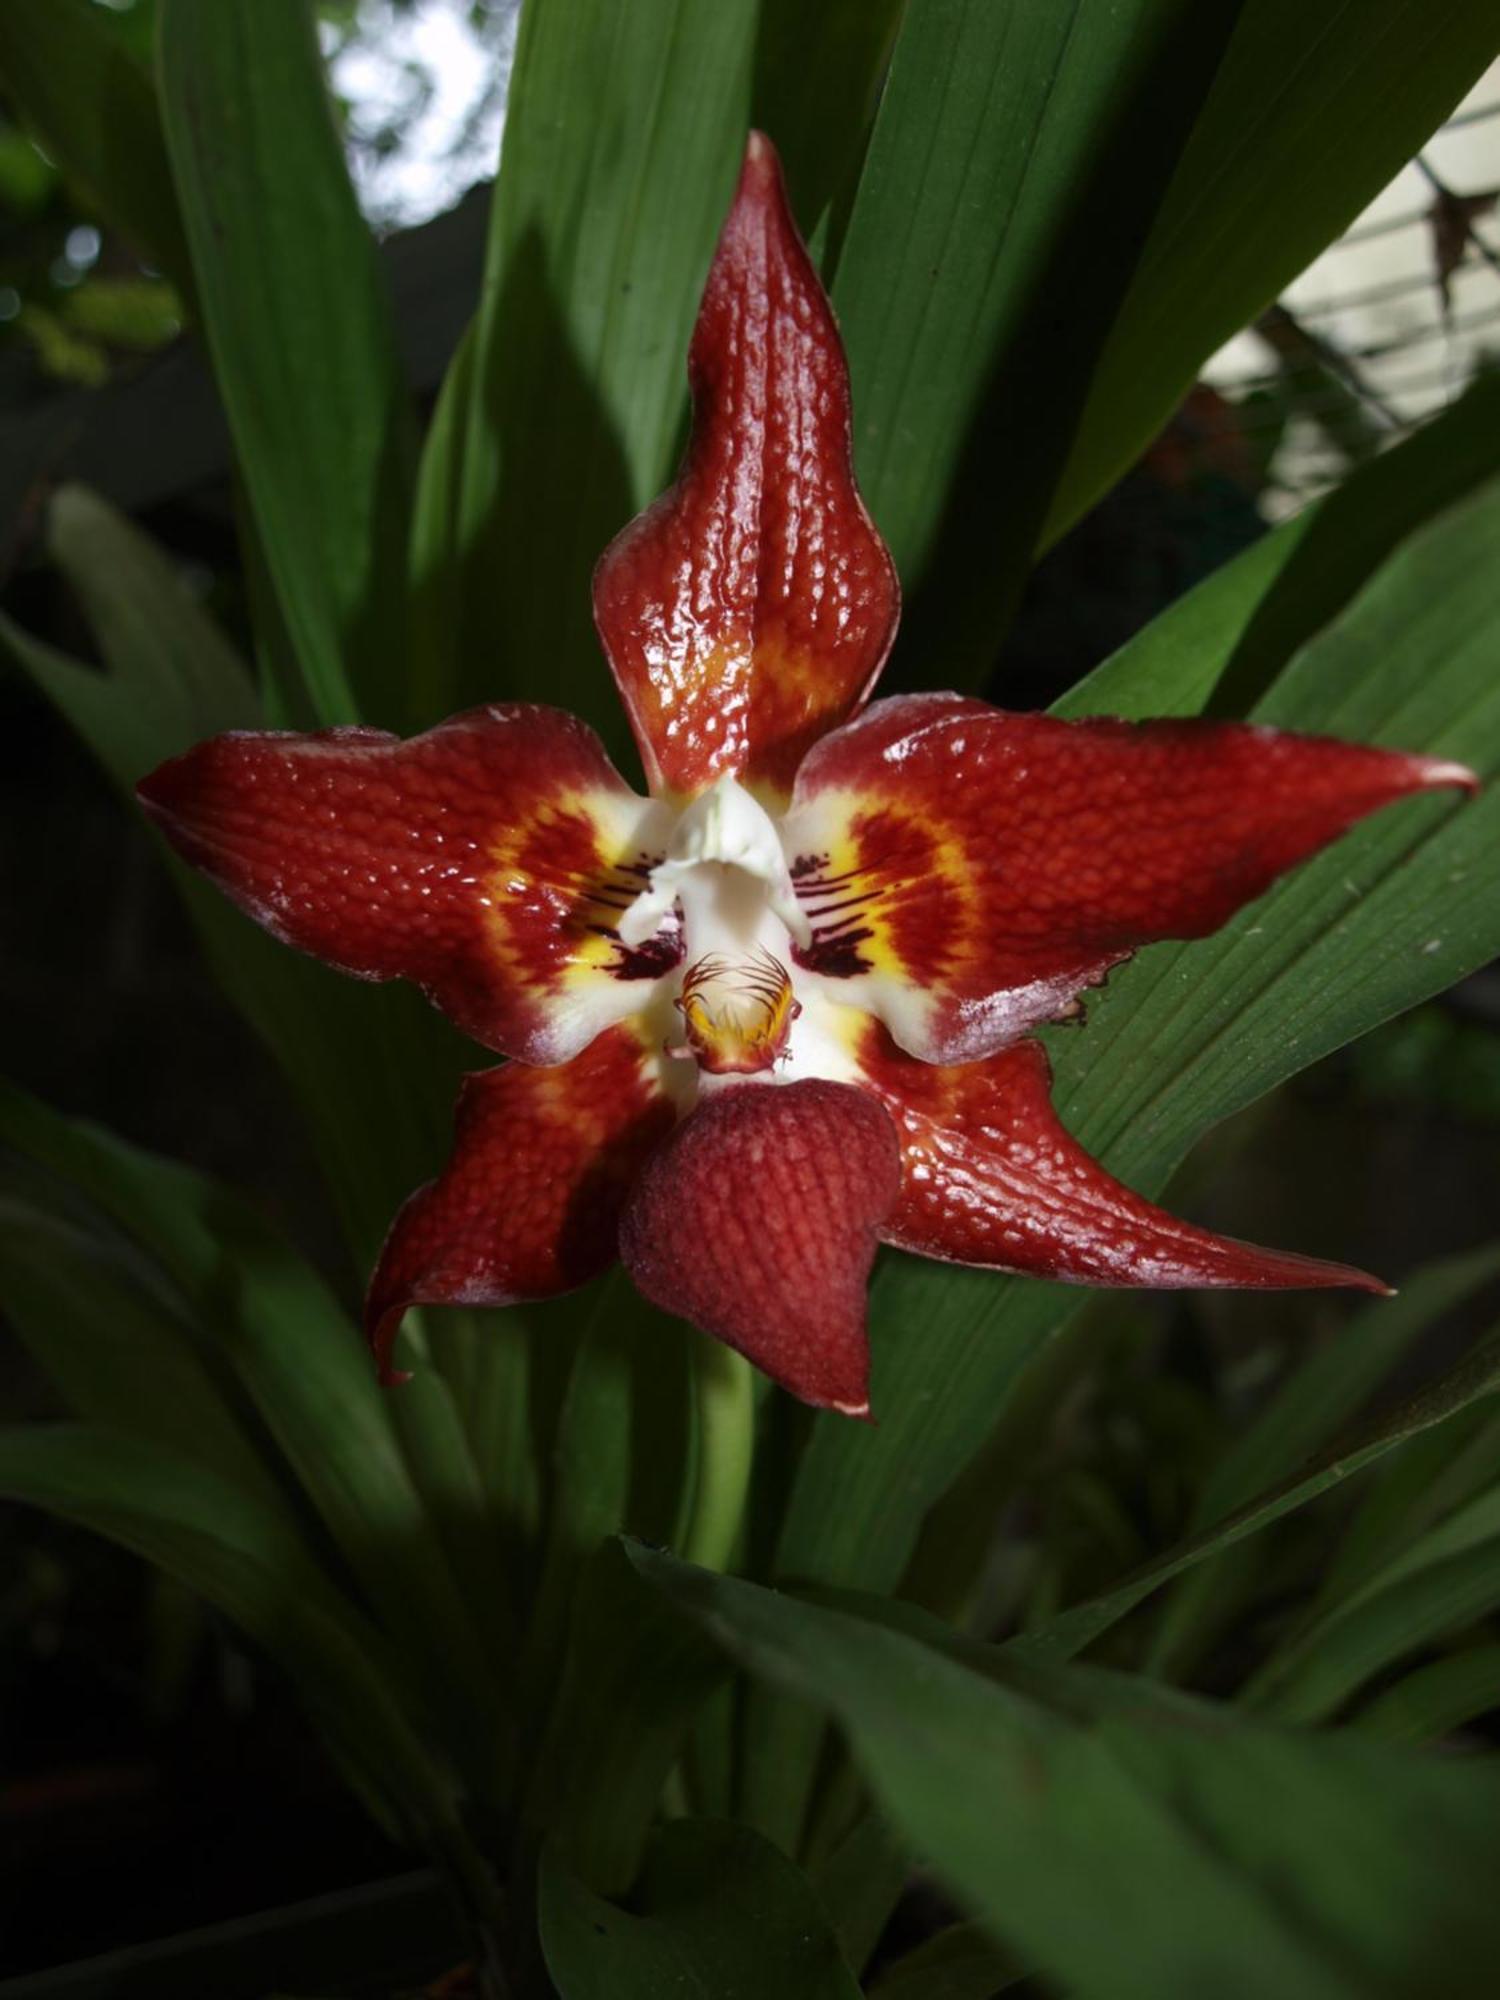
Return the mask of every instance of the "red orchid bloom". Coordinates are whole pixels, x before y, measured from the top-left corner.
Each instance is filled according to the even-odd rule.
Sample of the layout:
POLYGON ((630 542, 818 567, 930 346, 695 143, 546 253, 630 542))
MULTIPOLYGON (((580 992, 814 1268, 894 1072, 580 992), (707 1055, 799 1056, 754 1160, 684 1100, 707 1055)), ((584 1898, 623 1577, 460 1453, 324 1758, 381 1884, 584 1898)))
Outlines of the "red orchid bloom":
POLYGON ((463 1029, 510 1060, 465 1081, 449 1165, 397 1215, 369 1290, 367 1326, 385 1372, 407 1306, 528 1301, 577 1287, 621 1256, 644 1294, 731 1345, 804 1401, 858 1416, 868 1413, 865 1288, 877 1241, 963 1264, 1104 1286, 1384 1287, 1358 1270, 1219 1238, 1171 1216, 1114 1181, 1057 1123, 1035 1025, 1076 1012, 1078 995, 1148 941, 1201 936, 1367 813, 1411 793, 1475 782, 1461 765, 1234 724, 1052 720, 942 693, 866 703, 897 631, 898 579, 852 481, 848 379, 834 317, 788 210, 773 147, 753 134, 690 347, 695 426, 678 483, 609 546, 594 577, 595 619, 645 763, 651 796, 634 794, 584 723, 545 706, 492 704, 405 742, 372 728, 225 734, 162 766, 139 793, 173 845, 278 937, 362 978, 411 978, 463 1029))

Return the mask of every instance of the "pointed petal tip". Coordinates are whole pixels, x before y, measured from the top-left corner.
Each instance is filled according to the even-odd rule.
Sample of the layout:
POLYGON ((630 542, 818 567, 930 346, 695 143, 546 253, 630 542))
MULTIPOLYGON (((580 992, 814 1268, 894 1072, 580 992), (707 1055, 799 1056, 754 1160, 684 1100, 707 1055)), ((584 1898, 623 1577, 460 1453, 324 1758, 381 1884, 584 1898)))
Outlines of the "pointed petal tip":
POLYGON ((393 1360, 395 1344, 411 1299, 403 1296, 394 1297, 384 1288, 377 1289, 381 1273, 378 1266, 363 1310, 363 1331, 376 1367, 378 1382, 383 1389, 399 1387, 411 1379, 410 1371, 396 1367, 393 1360))
POLYGON ((1281 1251, 1227 1236, 1210 1239, 1230 1253, 1240 1253, 1245 1260, 1245 1289, 1307 1289, 1354 1290, 1379 1298, 1391 1298, 1396 1290, 1382 1278, 1359 1267, 1294 1251, 1281 1251))
POLYGON ((1459 761, 1425 757, 1419 757, 1412 760, 1421 770, 1421 789, 1435 789, 1452 788, 1460 790, 1468 797, 1476 796, 1482 787, 1482 780, 1474 770, 1459 761))

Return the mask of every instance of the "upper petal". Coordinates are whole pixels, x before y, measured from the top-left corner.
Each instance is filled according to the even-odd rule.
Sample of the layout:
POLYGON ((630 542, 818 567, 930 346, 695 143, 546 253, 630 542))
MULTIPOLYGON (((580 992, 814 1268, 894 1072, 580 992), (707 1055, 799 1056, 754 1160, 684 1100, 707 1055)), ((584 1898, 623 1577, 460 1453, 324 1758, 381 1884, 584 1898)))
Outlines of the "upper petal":
POLYGON ((1347 1286, 1379 1293, 1387 1289, 1377 1278, 1347 1266, 1220 1237, 1172 1216, 1119 1183, 1064 1130, 1050 1102, 1050 1068, 1040 1043, 1027 1039, 975 1064, 939 1068, 907 1056, 873 1020, 860 1053, 861 1072, 892 1114, 904 1159, 902 1194, 881 1232, 884 1240, 917 1254, 1049 1279, 1114 1287, 1287 1289, 1347 1286))
POLYGON ((732 1346, 794 1395, 811 1404, 861 1416, 868 1413, 866 1286, 880 1226, 898 1194, 900 1168, 892 1123, 876 1098, 849 1084, 811 1080, 787 1084, 738 1084, 713 1092, 649 1160, 630 1197, 621 1223, 621 1255, 645 1296, 732 1346))
POLYGON ((784 799, 804 751, 867 695, 890 649, 900 610, 894 567, 859 498, 851 469, 849 382, 836 322, 789 211, 774 148, 752 133, 736 195, 711 266, 688 358, 695 421, 677 484, 615 539, 599 563, 594 582, 595 621, 631 720, 653 790, 693 795, 725 771, 784 799))
POLYGON ((801 769, 783 838, 815 939, 799 959, 813 971, 844 982, 842 996, 881 1015, 902 1046, 932 1062, 968 1061, 1015 1039, 1036 1022, 1067 1013, 1075 995, 1147 941, 1203 936, 1367 813, 1413 792, 1476 782, 1455 763, 1245 725, 1190 721, 1140 723, 1008 713, 956 695, 916 695, 884 701, 815 747, 801 769))
POLYGON ((492 1048, 533 1063, 564 1061, 602 1028, 640 1008, 645 986, 674 964, 680 945, 671 928, 640 950, 626 950, 613 930, 659 856, 671 815, 628 790, 590 729, 564 712, 528 705, 496 705, 467 712, 408 742, 371 728, 340 728, 311 735, 238 731, 212 739, 160 767, 138 787, 141 801, 174 846, 274 935, 356 976, 412 979, 466 1032, 492 1048))
POLYGON ((392 1347, 405 1309, 416 1304, 501 1305, 558 1294, 585 1282, 615 1261, 620 1212, 633 1176, 671 1128, 676 1114, 653 1038, 632 1021, 609 1029, 568 1064, 543 1069, 514 1063, 466 1078, 458 1103, 452 1154, 441 1175, 407 1200, 391 1228, 369 1288, 365 1326, 388 1380, 392 1347))

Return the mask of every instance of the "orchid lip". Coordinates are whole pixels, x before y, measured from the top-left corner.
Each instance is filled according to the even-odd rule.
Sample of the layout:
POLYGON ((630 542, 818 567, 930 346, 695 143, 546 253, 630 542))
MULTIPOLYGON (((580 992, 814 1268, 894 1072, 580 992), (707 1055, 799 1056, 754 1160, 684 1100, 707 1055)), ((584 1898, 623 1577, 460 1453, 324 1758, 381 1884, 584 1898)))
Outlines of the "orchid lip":
POLYGON ((693 1057, 708 1075, 750 1077, 771 1071, 786 1058, 791 1028, 801 1012, 787 967, 762 945, 747 957, 730 959, 714 954, 696 961, 686 976, 676 1005, 683 1018, 685 1044, 666 1053, 693 1057))

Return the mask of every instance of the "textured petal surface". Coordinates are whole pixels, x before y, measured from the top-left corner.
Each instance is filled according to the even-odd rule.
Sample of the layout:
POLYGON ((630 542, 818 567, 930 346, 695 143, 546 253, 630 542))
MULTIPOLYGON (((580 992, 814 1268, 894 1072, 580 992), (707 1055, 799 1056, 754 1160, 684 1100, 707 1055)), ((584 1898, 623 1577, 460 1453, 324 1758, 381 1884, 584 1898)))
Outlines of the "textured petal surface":
POLYGON ((1003 712, 957 695, 929 695, 885 700, 817 746, 802 767, 784 836, 799 896, 816 933, 800 963, 844 985, 843 997, 882 1016, 902 1046, 932 1062, 966 1062, 1016 1039, 1038 1021, 1068 1014, 1076 995, 1145 942, 1208 935, 1279 876, 1374 810, 1412 793, 1475 782, 1454 763, 1239 724, 1061 719, 1003 712))
POLYGON ((452 1155, 442 1174, 406 1201, 388 1236, 368 1293, 365 1324, 385 1375, 403 1312, 414 1304, 500 1305, 562 1293, 588 1280, 615 1261, 620 1212, 632 1179, 675 1122, 675 1107, 662 1085, 651 1039, 632 1022, 609 1029, 569 1064, 548 1068, 508 1065, 466 1078, 458 1103, 452 1155))
POLYGON ((901 1169, 892 1123, 875 1097, 850 1085, 813 1080, 783 1085, 732 1084, 711 1094, 650 1159, 625 1208, 620 1239, 623 1261, 647 1298, 730 1344, 794 1395, 813 1405, 861 1416, 868 1413, 866 1286, 880 1226, 897 1196, 901 1169))
POLYGON ((1202 1230, 1176 1218, 1125 1188, 1075 1142, 1059 1123, 1050 1100, 1050 1068, 1040 1043, 1026 1039, 979 1063, 939 1069, 900 1052, 879 1024, 871 1021, 862 1053, 861 1070, 896 1124, 904 1163, 901 1198, 880 1233, 885 1241, 926 1256, 1050 1279, 1113 1287, 1287 1289, 1347 1286, 1383 1294, 1382 1282, 1351 1267, 1264 1249, 1202 1230))
POLYGON ((670 928, 639 951, 622 947, 612 928, 645 881, 671 819, 667 809, 638 799, 615 773, 593 731, 566 713, 536 706, 496 706, 473 710, 407 742, 373 729, 345 728, 308 735, 242 732, 220 736, 163 765, 138 787, 141 801, 175 848, 277 937, 359 977, 412 979, 466 1032, 493 1049, 534 1062, 565 1061, 602 1028, 640 1009, 648 983, 672 967, 681 945, 670 928))
POLYGON ((900 604, 894 567, 858 496, 850 464, 848 375, 833 314, 789 212, 774 149, 755 133, 708 278, 689 357, 695 423, 678 483, 613 541, 595 573, 595 617, 654 788, 690 796, 727 771, 763 793, 785 797, 806 747, 850 713, 875 681, 894 637, 900 604))

